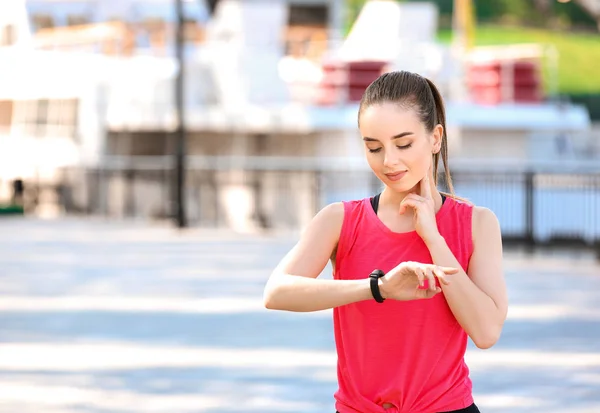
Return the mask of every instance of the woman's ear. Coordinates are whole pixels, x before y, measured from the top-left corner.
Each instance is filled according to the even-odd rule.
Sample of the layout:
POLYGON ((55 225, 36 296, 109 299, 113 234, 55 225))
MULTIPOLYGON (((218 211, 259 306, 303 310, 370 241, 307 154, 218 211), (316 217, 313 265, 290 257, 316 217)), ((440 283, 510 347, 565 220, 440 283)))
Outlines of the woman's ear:
POLYGON ((442 125, 438 124, 439 125, 436 125, 433 131, 433 142, 432 153, 437 154, 435 153, 440 153, 443 136, 443 129, 442 125))

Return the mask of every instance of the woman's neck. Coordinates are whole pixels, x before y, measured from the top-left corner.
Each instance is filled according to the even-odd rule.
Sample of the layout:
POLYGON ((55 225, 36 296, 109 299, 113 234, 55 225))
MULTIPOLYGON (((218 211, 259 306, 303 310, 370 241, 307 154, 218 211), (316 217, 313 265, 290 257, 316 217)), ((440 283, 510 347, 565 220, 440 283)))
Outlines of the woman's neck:
MULTIPOLYGON (((386 207, 390 207, 399 209, 402 201, 408 194, 413 193, 419 195, 419 184, 418 184, 410 190, 406 192, 397 192, 393 190, 386 186, 381 194, 379 202, 380 207, 382 206, 386 207)), ((440 193, 436 187, 432 183, 431 192, 434 203, 435 213, 439 211, 442 205, 442 197, 440 193)))

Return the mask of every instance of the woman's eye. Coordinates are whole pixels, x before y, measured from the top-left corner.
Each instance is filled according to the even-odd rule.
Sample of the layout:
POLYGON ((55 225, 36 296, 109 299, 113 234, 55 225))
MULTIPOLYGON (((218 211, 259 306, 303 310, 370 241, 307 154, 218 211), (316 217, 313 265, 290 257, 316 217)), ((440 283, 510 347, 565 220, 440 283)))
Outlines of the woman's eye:
MULTIPOLYGON (((413 145, 411 144, 413 143, 402 146, 397 146, 397 148, 403 150, 408 149, 413 145)), ((376 153, 380 152, 382 148, 381 147, 379 148, 373 149, 369 149, 369 152, 372 153, 376 153)))

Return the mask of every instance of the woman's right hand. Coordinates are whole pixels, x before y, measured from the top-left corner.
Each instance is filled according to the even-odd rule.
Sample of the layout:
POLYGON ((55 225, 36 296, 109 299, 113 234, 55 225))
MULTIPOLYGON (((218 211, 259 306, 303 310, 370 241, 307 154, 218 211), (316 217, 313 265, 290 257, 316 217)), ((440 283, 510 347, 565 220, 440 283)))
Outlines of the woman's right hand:
POLYGON ((426 264, 408 261, 400 264, 391 270, 379 279, 380 285, 380 291, 383 298, 404 301, 418 299, 432 298, 442 290, 436 285, 435 278, 439 279, 442 284, 448 285, 450 282, 446 275, 454 274, 459 271, 457 268, 443 267, 431 264, 426 264), (428 285, 424 285, 426 280, 428 285))

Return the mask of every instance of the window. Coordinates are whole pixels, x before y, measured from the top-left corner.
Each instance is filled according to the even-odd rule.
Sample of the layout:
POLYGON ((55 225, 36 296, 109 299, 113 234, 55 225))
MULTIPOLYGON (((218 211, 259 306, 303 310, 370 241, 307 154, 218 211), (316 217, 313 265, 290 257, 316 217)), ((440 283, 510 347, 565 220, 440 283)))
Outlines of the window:
MULTIPOLYGON (((48 137, 70 138, 77 139, 78 103, 78 99, 42 99, 38 100, 14 101, 14 114, 12 118, 12 131, 24 136, 41 138, 48 137)), ((2 119, 2 112, 0 112, 0 119, 2 119)))
POLYGON ((67 25, 70 26, 74 26, 85 25, 89 23, 89 19, 86 16, 82 15, 69 15, 67 18, 67 25))
POLYGON ((32 16, 31 21, 32 19, 32 26, 33 31, 36 31, 45 29, 54 28, 55 26, 53 17, 50 15, 37 14, 32 16))

